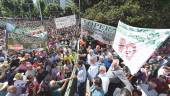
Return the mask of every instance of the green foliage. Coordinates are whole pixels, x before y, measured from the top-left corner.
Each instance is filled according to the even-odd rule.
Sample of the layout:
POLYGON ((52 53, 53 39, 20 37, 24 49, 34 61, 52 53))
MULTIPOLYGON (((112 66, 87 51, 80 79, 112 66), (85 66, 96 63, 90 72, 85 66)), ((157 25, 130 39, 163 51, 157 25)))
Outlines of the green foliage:
POLYGON ((58 17, 62 15, 63 15, 63 11, 61 7, 56 3, 49 3, 46 7, 44 11, 48 16, 53 16, 58 17))
MULTIPOLYGON (((51 3, 47 4, 43 1, 45 0, 37 0, 37 4, 35 5, 34 5, 32 0, 1 0, 0 3, 0 16, 2 17, 6 16, 4 17, 25 17, 23 18, 39 17, 40 15, 40 10, 42 13, 43 17, 56 16, 54 17, 63 16, 64 14, 64 13, 62 9, 59 5, 58 3, 51 3)), ((66 14, 70 14, 72 13, 68 13, 68 11, 71 9, 67 9, 67 12, 66 14)))
POLYGON ((170 17, 169 19, 170 13, 170 1, 168 0, 99 0, 101 1, 97 3, 86 9, 84 9, 85 11, 82 16, 85 18, 108 24, 113 26, 117 26, 119 20, 120 20, 128 24, 135 26, 142 27, 161 28, 169 28, 170 26, 170 17))
POLYGON ((67 15, 72 15, 73 14, 72 11, 71 7, 65 7, 65 10, 64 15, 69 16, 67 15))

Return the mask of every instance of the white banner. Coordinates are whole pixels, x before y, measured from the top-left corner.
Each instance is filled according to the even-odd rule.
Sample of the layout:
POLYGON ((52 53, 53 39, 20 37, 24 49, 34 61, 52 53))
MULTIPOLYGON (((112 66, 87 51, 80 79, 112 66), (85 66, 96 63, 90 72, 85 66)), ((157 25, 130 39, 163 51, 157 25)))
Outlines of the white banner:
POLYGON ((54 19, 56 26, 57 29, 59 29, 71 26, 76 25, 76 19, 75 15, 71 15, 69 16, 68 16, 57 18, 54 19))
POLYGON ((116 28, 111 26, 100 23, 93 21, 85 19, 82 18, 81 21, 81 34, 84 35, 89 35, 94 38, 94 39, 106 44, 110 44, 109 45, 113 44, 114 36, 115 36, 116 28))
POLYGON ((19 28, 15 29, 15 30, 14 34, 15 33, 26 35, 27 35, 40 38, 45 39, 47 38, 47 30, 46 32, 44 26, 40 26, 36 27, 35 26, 33 27, 19 28))
POLYGON ((133 27, 125 24, 121 22, 119 22, 116 32, 116 34, 113 46, 114 49, 118 54, 124 61, 126 65, 127 66, 128 66, 131 72, 131 74, 135 74, 145 63, 149 58, 154 51, 167 39, 170 34, 170 29, 157 29, 141 28, 133 27))
POLYGON ((44 27, 42 26, 39 27, 35 30, 34 30, 27 34, 31 35, 30 36, 42 38, 42 39, 45 38, 43 39, 47 38, 47 32, 46 32, 44 27))

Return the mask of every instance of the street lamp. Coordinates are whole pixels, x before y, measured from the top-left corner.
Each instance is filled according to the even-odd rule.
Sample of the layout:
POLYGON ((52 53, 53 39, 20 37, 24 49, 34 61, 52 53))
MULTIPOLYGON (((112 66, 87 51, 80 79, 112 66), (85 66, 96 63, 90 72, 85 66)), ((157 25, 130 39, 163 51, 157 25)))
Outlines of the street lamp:
POLYGON ((79 26, 81 29, 81 19, 80 15, 81 9, 81 4, 80 0, 79 1, 79 26))
POLYGON ((38 0, 37 4, 38 2, 38 9, 40 13, 41 23, 42 21, 42 14, 41 9, 40 0, 38 0))

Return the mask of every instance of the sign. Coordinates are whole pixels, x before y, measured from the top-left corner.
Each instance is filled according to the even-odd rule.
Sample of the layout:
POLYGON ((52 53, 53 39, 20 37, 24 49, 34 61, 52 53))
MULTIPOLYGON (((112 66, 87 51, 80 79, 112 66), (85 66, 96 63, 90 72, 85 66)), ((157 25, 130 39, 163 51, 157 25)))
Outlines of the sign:
POLYGON ((46 32, 44 27, 43 26, 39 26, 37 27, 33 27, 19 28, 15 29, 15 31, 13 32, 20 34, 27 35, 35 37, 40 37, 38 38, 46 39, 47 37, 47 32, 46 32))
POLYGON ((93 21, 85 19, 82 18, 81 21, 81 34, 84 35, 89 35, 95 39, 103 43, 111 45, 111 43, 112 45, 114 40, 116 29, 116 28, 111 26, 100 23, 93 21))
POLYGON ((15 44, 13 45, 8 45, 8 49, 16 50, 16 51, 24 49, 23 47, 24 46, 19 44, 15 44))
POLYGON ((76 25, 76 19, 75 15, 72 15, 68 16, 57 18, 54 19, 56 25, 56 29, 64 28, 67 27, 71 26, 76 25))
POLYGON ((13 45, 18 44, 23 45, 24 50, 26 48, 32 48, 32 47, 35 43, 37 45, 41 45, 45 46, 45 42, 44 39, 42 39, 40 38, 27 35, 15 33, 13 31, 12 33, 8 33, 8 47, 10 45, 15 46, 13 45))
POLYGON ((14 39, 12 40, 17 41, 23 43, 38 43, 42 42, 42 39, 39 38, 26 35, 15 33, 8 33, 8 38, 10 39, 14 39))
POLYGON ((131 74, 135 74, 145 63, 150 57, 153 52, 167 39, 170 34, 170 29, 157 29, 141 28, 133 27, 125 24, 121 22, 119 22, 116 32, 115 41, 114 39, 113 47, 114 49, 118 54, 124 61, 126 65, 127 66, 128 66, 131 72, 131 74))

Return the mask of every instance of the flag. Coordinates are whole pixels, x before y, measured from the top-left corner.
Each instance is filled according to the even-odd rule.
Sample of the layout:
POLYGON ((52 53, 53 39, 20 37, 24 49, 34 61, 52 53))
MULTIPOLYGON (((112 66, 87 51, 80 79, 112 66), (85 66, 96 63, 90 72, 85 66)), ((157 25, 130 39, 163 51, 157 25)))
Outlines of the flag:
POLYGON ((145 63, 150 57, 153 52, 169 37, 170 33, 170 29, 155 29, 143 28, 133 27, 123 23, 120 21, 117 28, 115 38, 113 45, 114 50, 115 50, 120 57, 124 60, 126 66, 128 66, 131 72, 131 74, 135 74, 145 63))

